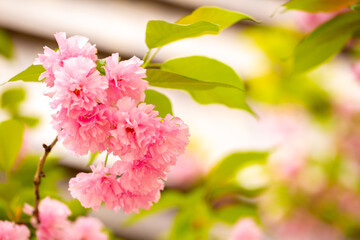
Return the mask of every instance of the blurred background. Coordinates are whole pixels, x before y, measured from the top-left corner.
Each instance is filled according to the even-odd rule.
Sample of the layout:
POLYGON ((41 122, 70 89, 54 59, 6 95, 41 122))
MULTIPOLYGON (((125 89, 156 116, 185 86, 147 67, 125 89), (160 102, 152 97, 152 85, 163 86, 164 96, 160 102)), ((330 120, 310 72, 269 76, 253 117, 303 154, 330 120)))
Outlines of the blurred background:
MULTIPOLYGON (((52 35, 56 32, 66 32, 68 36, 81 35, 88 37, 97 46, 100 59, 118 51, 123 60, 135 56, 142 58, 147 50, 144 40, 147 20, 162 20, 173 22, 200 6, 211 5, 248 14, 261 23, 243 21, 225 30, 218 37, 213 35, 179 41, 162 48, 154 60, 159 63, 171 58, 193 55, 202 55, 217 59, 231 66, 246 83, 248 102, 257 114, 258 119, 244 111, 216 104, 200 106, 185 91, 155 88, 170 98, 174 113, 190 126, 191 140, 187 150, 173 169, 160 202, 149 211, 129 216, 104 209, 91 213, 82 208, 76 200, 72 200, 67 191, 67 181, 79 171, 89 171, 87 164, 89 157, 77 157, 58 143, 51 154, 53 158, 46 166, 47 176, 42 182, 43 195, 60 196, 66 200, 74 215, 90 214, 97 217, 117 236, 123 239, 228 239, 236 226, 261 234, 261 239, 360 239, 360 94, 360 68, 357 64, 360 47, 357 39, 352 39, 342 53, 313 71, 299 76, 291 76, 289 59, 295 47, 307 33, 337 14, 310 14, 298 11, 286 11, 280 6, 287 1, 273 0, 101 0, 0 0, 0 85, 29 66, 46 45, 54 50, 58 47, 52 35), (220 163, 236 157, 251 159, 235 169, 230 178, 222 175, 223 169, 230 169, 220 163), (208 185, 213 185, 212 196, 207 195, 208 185)), ((23 119, 26 124, 21 150, 13 170, 17 176, 32 178, 43 143, 49 144, 57 134, 51 127, 49 99, 42 94, 46 88, 43 84, 17 82, 0 86, 1 102, 0 121, 12 118, 23 119)), ((31 181, 10 182, 0 174, 0 219, 20 217, 18 207, 21 203, 33 201, 31 181)), ((105 155, 98 155, 96 161, 104 160, 105 155)))

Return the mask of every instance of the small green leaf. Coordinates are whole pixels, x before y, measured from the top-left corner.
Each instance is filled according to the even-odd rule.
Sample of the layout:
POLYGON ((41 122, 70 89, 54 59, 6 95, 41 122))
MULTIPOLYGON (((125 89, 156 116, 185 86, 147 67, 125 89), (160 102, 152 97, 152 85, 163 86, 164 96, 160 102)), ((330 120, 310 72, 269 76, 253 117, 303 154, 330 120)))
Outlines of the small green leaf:
POLYGON ((98 155, 99 153, 97 150, 95 153, 91 153, 90 151, 90 155, 89 160, 87 165, 90 166, 94 161, 98 155))
POLYGON ((309 34, 295 49, 294 58, 294 73, 301 73, 314 68, 342 50, 345 45, 352 35, 356 32, 360 30, 360 14, 357 12, 349 12, 338 16, 322 25, 309 34))
POLYGON ((148 22, 146 30, 146 36, 145 41, 147 45, 150 49, 163 46, 172 42, 187 38, 191 38, 196 37, 207 34, 218 34, 220 30, 219 26, 215 24, 208 22, 197 22, 193 24, 187 25, 181 25, 177 24, 169 23, 165 21, 158 20, 154 21, 154 20, 148 22))
POLYGON ((35 127, 40 121, 40 119, 36 117, 22 116, 18 116, 14 118, 24 122, 28 127, 35 127))
POLYGON ((5 171, 9 172, 15 162, 21 147, 24 129, 24 125, 20 122, 16 120, 11 119, 0 123, 0 165, 5 171))
POLYGON ((134 224, 136 222, 147 216, 155 213, 159 211, 167 209, 181 206, 184 202, 186 197, 187 196, 177 191, 171 190, 167 190, 163 192, 162 192, 160 200, 151 207, 150 210, 140 210, 140 213, 131 215, 126 221, 125 224, 128 225, 134 224))
POLYGON ((147 104, 151 104, 155 105, 155 108, 154 109, 159 112, 159 115, 163 118, 168 114, 169 114, 173 115, 172 111, 172 107, 171 102, 168 98, 168 97, 163 94, 153 90, 152 90, 149 89, 145 91, 146 96, 145 101, 147 104))
POLYGON ((238 172, 243 168, 252 164, 257 164, 266 162, 268 156, 268 152, 237 152, 239 153, 234 153, 228 156, 219 162, 209 173, 207 177, 207 186, 213 189, 214 188, 222 185, 226 185, 229 181, 233 180, 238 172))
POLYGON ((12 40, 10 36, 5 30, 1 29, 0 30, 0 55, 2 55, 7 58, 11 58, 13 54, 13 47, 12 40))
POLYGON ((288 9, 293 9, 311 12, 331 12, 340 10, 348 6, 358 2, 360 0, 292 0, 282 5, 288 9))
POLYGON ((259 217, 258 214, 257 206, 252 204, 248 204, 242 203, 243 204, 239 204, 227 206, 219 209, 215 211, 215 216, 220 220, 225 222, 226 223, 231 224, 235 224, 238 220, 239 218, 246 217, 250 217, 256 219, 257 221, 259 217))
POLYGON ((228 27, 242 20, 248 20, 255 21, 254 19, 249 16, 239 12, 231 11, 217 7, 212 7, 206 6, 204 7, 200 7, 195 10, 189 15, 185 16, 176 22, 178 24, 192 24, 201 21, 212 22, 210 23, 216 24, 220 26, 220 30, 228 27))
POLYGON ((161 65, 161 69, 168 72, 175 73, 179 75, 200 81, 206 82, 226 84, 243 90, 244 86, 242 80, 232 68, 225 64, 217 60, 206 57, 200 56, 191 56, 187 57, 172 59, 167 61, 161 65))
POLYGON ((182 89, 187 91, 193 98, 193 99, 201 104, 222 104, 232 108, 242 109, 247 111, 253 113, 249 106, 247 105, 246 100, 245 92, 244 91, 229 85, 219 83, 211 82, 206 82, 193 79, 181 76, 177 74, 163 71, 155 69, 147 69, 147 79, 150 85, 158 87, 177 89, 182 89))
POLYGON ((104 59, 98 59, 96 62, 97 66, 96 68, 100 73, 101 75, 105 75, 106 73, 105 74, 105 69, 102 67, 106 65, 106 60, 104 59))
POLYGON ((12 88, 12 89, 5 90, 1 96, 1 107, 7 109, 12 113, 16 114, 18 111, 18 106, 21 102, 25 100, 25 90, 22 88, 12 88))
POLYGON ((40 74, 44 72, 45 70, 43 66, 41 65, 32 65, 26 69, 9 80, 8 82, 12 82, 22 80, 20 81, 29 82, 40 82, 39 79, 40 74))

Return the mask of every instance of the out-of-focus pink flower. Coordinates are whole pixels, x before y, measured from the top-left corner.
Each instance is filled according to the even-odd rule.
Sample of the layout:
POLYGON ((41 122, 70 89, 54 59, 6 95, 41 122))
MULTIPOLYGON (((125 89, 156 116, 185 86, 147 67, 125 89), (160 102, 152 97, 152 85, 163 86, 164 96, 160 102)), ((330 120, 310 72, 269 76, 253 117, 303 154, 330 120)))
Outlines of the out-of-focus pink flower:
POLYGON ((263 235, 261 231, 254 221, 253 220, 249 218, 244 218, 246 219, 240 219, 235 225, 230 236, 229 240, 259 240, 263 239, 263 235))
POLYGON ((360 61, 356 62, 352 67, 352 70, 357 80, 360 81, 360 61))
POLYGON ((337 15, 345 11, 346 10, 342 10, 337 12, 323 13, 312 13, 304 12, 300 11, 296 13, 296 22, 299 27, 300 30, 306 33, 308 33, 312 31, 322 24, 331 19, 337 15))
POLYGON ((30 232, 28 228, 24 225, 18 225, 12 222, 6 221, 1 221, 0 219, 0 240, 28 240, 30 236, 30 232))
POLYGON ((107 240, 108 236, 104 233, 102 231, 103 225, 100 221, 95 218, 91 217, 78 217, 74 223, 66 230, 66 239, 69 240, 107 240))
POLYGON ((59 51, 55 51, 47 47, 44 47, 44 54, 39 54, 39 57, 35 59, 34 64, 42 64, 46 71, 40 75, 39 80, 46 78, 44 81, 47 83, 47 86, 52 87, 54 84, 55 77, 54 72, 63 66, 63 60, 73 57, 84 56, 82 57, 93 59, 91 60, 95 62, 97 59, 97 50, 95 46, 88 43, 88 39, 84 37, 80 36, 74 36, 66 39, 66 33, 61 32, 54 35, 59 46, 59 51))
POLYGON ((176 165, 171 167, 169 172, 168 177, 167 185, 179 188, 186 188, 190 186, 196 182, 200 178, 204 176, 206 171, 205 167, 202 165, 200 159, 192 152, 187 151, 181 155, 177 158, 176 165))
MULTIPOLYGON (((39 208, 39 218, 40 222, 38 225, 33 217, 31 221, 33 226, 37 228, 36 235, 38 240, 43 240, 66 239, 65 230, 71 225, 67 218, 71 215, 71 211, 66 205, 59 201, 47 197, 40 201, 39 208)), ((33 209, 32 207, 26 204, 24 207, 24 212, 29 215, 32 215, 33 209)))
POLYGON ((68 109, 68 113, 70 117, 79 116, 79 112, 90 111, 100 103, 104 102, 106 96, 105 91, 108 87, 108 82, 106 78, 100 75, 100 74, 96 69, 96 64, 91 59, 80 56, 81 57, 71 58, 63 61, 63 67, 54 72, 55 76, 54 86, 52 89, 52 96, 53 100, 50 104, 52 108, 62 107, 68 109))
POLYGON ((135 56, 128 60, 122 61, 119 62, 119 54, 115 53, 110 57, 106 58, 106 67, 105 65, 106 76, 109 81, 109 87, 107 91, 107 105, 115 106, 117 102, 120 98, 126 97, 130 97, 136 101, 136 103, 144 101, 145 97, 144 91, 148 88, 148 81, 143 80, 146 76, 146 70, 140 66, 144 62, 135 56))
POLYGON ((322 222, 318 219, 308 214, 303 211, 299 211, 294 214, 291 218, 287 219, 277 227, 272 227, 273 230, 275 230, 275 239, 282 240, 286 240, 290 239, 295 240, 335 240, 344 239, 340 232, 335 228, 322 222))
POLYGON ((306 163, 307 156, 310 154, 310 133, 312 133, 312 129, 310 127, 306 117, 301 111, 276 110, 272 112, 265 113, 261 120, 261 131, 264 136, 270 136, 273 145, 275 145, 276 149, 270 157, 269 164, 279 178, 287 180, 289 179, 293 179, 306 163))

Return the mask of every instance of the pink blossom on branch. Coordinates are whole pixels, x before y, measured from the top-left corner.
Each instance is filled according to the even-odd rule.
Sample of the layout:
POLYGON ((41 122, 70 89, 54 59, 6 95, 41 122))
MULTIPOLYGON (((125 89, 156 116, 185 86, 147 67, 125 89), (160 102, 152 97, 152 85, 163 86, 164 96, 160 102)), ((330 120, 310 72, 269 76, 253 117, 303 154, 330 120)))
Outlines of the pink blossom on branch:
POLYGON ((64 61, 63 62, 63 67, 54 72, 55 76, 54 86, 52 89, 52 98, 53 100, 50 104, 52 108, 62 107, 67 109, 70 117, 78 116, 79 112, 90 111, 100 103, 104 102, 105 98, 106 98, 105 91, 108 87, 108 82, 106 78, 100 75, 100 74, 96 69, 96 64, 91 59, 82 57, 70 58, 64 61))
POLYGON ((1 221, 0 219, 0 240, 28 240, 30 236, 30 232, 28 228, 24 225, 18 225, 12 222, 6 221, 1 221))
POLYGON ((109 87, 107 91, 107 104, 111 106, 115 106, 120 98, 126 97, 130 97, 138 103, 145 100, 145 95, 144 91, 148 88, 148 81, 143 80, 146 76, 146 70, 140 66, 144 62, 135 56, 128 60, 122 61, 119 62, 119 54, 115 53, 110 57, 106 58, 106 66, 104 67, 106 72, 106 76, 109 81, 109 87))
POLYGON ((38 58, 35 59, 34 64, 38 65, 41 64, 47 70, 39 76, 39 80, 45 79, 45 83, 47 83, 47 86, 52 87, 54 84, 55 77, 54 72, 63 66, 63 60, 73 57, 84 56, 82 57, 88 58, 95 62, 96 62, 97 58, 97 50, 95 46, 88 43, 88 39, 84 37, 80 36, 74 36, 66 39, 66 33, 61 32, 54 35, 59 47, 59 51, 55 51, 47 47, 44 47, 44 54, 39 54, 38 58))

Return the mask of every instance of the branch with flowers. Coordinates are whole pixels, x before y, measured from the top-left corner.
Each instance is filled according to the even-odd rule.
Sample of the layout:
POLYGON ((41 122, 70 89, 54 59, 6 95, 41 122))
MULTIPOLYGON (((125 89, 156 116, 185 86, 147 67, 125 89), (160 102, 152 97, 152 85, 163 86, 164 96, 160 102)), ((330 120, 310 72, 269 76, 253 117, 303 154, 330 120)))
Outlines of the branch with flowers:
POLYGON ((58 135, 50 145, 43 144, 44 152, 39 161, 37 156, 23 162, 19 157, 24 134, 27 128, 36 125, 36 119, 19 113, 18 105, 26 96, 21 89, 8 90, 1 96, 2 106, 9 111, 12 118, 0 123, 0 161, 0 166, 9 187, 0 190, 8 192, 10 201, 0 201, 0 216, 4 215, 12 221, 0 221, 0 239, 28 239, 32 236, 38 239, 112 239, 101 222, 93 217, 86 216, 89 209, 97 211, 101 207, 130 214, 125 224, 131 224, 160 210, 176 209, 169 239, 208 239, 210 235, 223 239, 227 238, 235 240, 273 238, 290 239, 294 226, 300 230, 303 225, 309 229, 296 232, 304 239, 314 235, 318 239, 341 239, 345 236, 355 237, 360 225, 356 221, 357 215, 348 209, 356 208, 359 191, 345 188, 360 181, 345 179, 343 172, 347 158, 359 157, 356 149, 358 113, 345 108, 346 120, 334 114, 334 101, 324 89, 313 81, 314 76, 305 74, 345 49, 344 54, 359 55, 356 40, 360 29, 359 4, 357 0, 336 1, 308 0, 292 0, 283 5, 288 10, 295 9, 309 12, 300 17, 300 33, 281 28, 261 27, 248 15, 215 7, 201 7, 173 23, 157 20, 148 22, 144 39, 148 49, 142 60, 135 56, 124 61, 117 52, 103 59, 98 58, 96 46, 83 36, 67 37, 65 32, 55 33, 57 51, 46 47, 31 66, 8 81, 39 82, 46 85, 45 97, 50 99, 52 125, 58 135), (251 116, 260 119, 247 102, 247 95, 256 101, 273 104, 295 104, 300 110, 293 120, 279 111, 269 117, 261 105, 255 106, 264 128, 262 133, 271 132, 274 139, 278 133, 285 143, 271 152, 256 151, 234 152, 207 169, 183 152, 190 143, 190 131, 186 123, 173 114, 170 100, 162 93, 155 91, 151 87, 185 90, 199 104, 220 104, 236 110, 243 110, 251 116), (171 59, 161 63, 152 63, 157 53, 172 42, 209 34, 215 35, 234 24, 246 20, 252 22, 242 33, 254 41, 265 54, 269 63, 268 73, 247 79, 246 84, 231 67, 217 60, 203 56, 190 56, 171 59), (69 177, 61 174, 50 153, 56 144, 61 144, 76 156, 90 155, 89 165, 92 172, 80 172, 65 183, 73 199, 68 201, 50 191, 58 180, 56 174, 63 180, 69 177), (325 120, 338 123, 333 156, 317 161, 311 151, 311 146, 303 147, 305 141, 309 144, 310 121, 320 122, 325 120), (20 174, 33 181, 31 191, 22 191, 18 197, 10 190, 19 188, 20 174), (220 223, 233 228, 231 234, 224 236, 212 231, 220 223), (304 172, 309 172, 322 180, 305 187, 304 172), (174 165, 183 167, 178 185, 171 181, 174 165), (344 211, 335 211, 328 214, 327 204, 338 204, 347 202, 352 207, 340 206, 344 211), (243 178, 256 180, 255 187, 243 185, 243 178), (105 159, 94 164, 94 159, 103 152, 105 159), (272 179, 264 177, 266 171, 273 171, 272 179), (311 233, 312 226, 322 233, 311 233), (114 162, 107 161, 109 155, 115 158, 114 162), (346 223, 341 222, 339 216, 344 216, 346 223), (337 191, 344 197, 333 195, 337 191), (1 212, 3 204, 7 212, 1 212), (329 12, 318 15, 319 11, 329 12))

